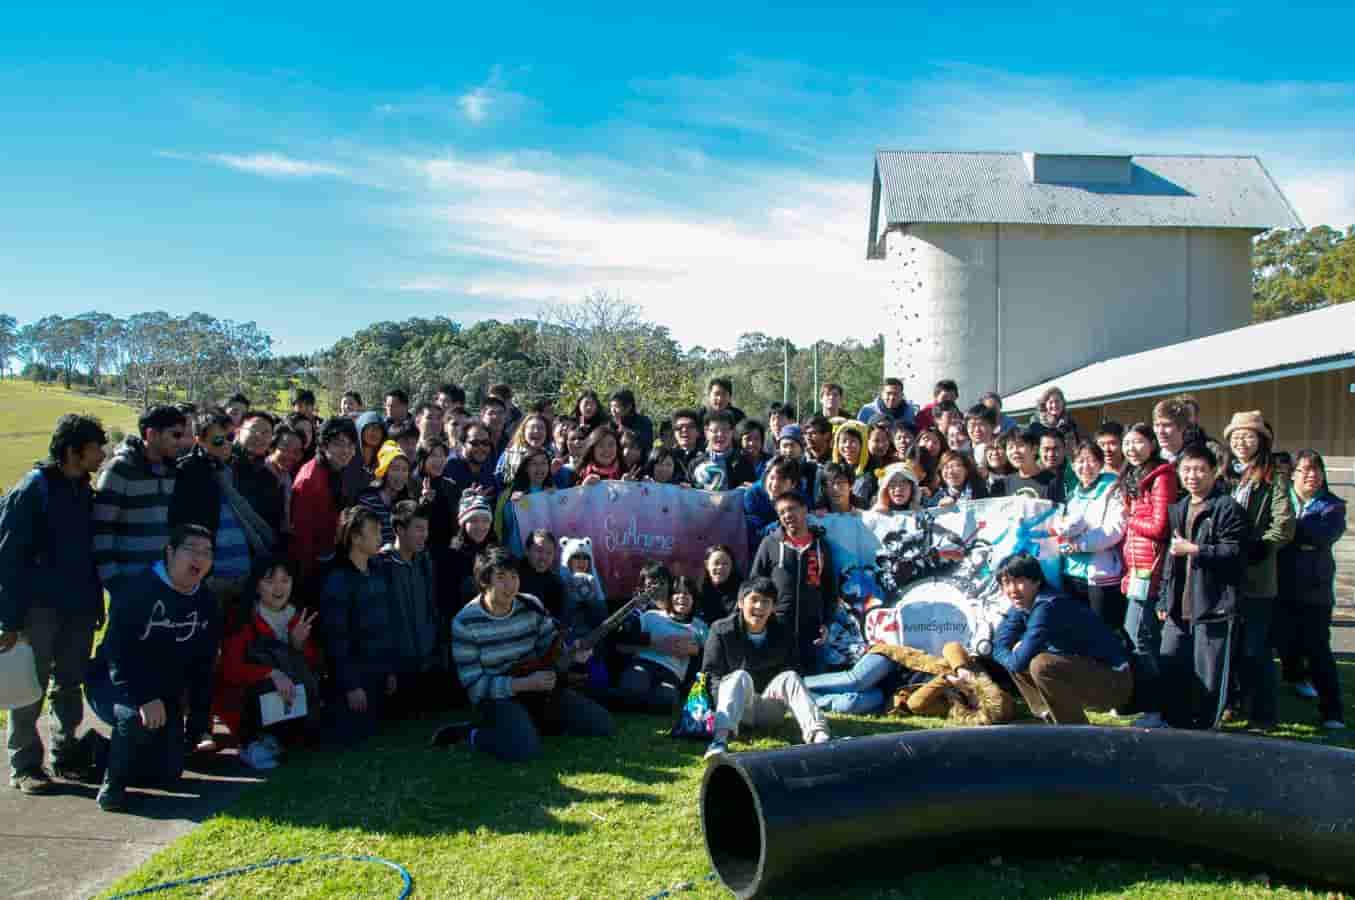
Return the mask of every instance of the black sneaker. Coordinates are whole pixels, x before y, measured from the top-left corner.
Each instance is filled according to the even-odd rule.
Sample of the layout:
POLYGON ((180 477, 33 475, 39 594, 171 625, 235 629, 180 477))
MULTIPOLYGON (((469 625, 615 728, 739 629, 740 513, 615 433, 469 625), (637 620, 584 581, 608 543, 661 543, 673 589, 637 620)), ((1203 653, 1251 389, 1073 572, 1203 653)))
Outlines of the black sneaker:
POLYGON ((105 778, 98 792, 96 800, 100 808, 106 812, 121 812, 127 808, 127 798, 125 786, 120 783, 113 782, 105 778))
POLYGON ((472 730, 471 722, 461 721, 440 727, 434 733, 430 741, 430 747, 440 748, 462 743, 468 740, 472 730))

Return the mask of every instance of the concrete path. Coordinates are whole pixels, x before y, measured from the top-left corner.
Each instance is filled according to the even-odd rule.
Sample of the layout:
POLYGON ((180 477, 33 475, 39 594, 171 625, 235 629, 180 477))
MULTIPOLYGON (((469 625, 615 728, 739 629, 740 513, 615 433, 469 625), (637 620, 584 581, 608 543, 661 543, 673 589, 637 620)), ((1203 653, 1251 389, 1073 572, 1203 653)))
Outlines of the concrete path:
MULTIPOLYGON (((129 795, 138 801, 132 814, 103 813, 94 801, 97 786, 56 781, 59 790, 50 795, 29 797, 3 784, 0 788, 0 893, 6 898, 53 900, 91 897, 208 818, 228 806, 246 786, 260 780, 239 763, 233 750, 202 761, 191 761, 177 792, 130 790, 129 795)), ((86 709, 86 725, 98 721, 92 712, 86 709)))

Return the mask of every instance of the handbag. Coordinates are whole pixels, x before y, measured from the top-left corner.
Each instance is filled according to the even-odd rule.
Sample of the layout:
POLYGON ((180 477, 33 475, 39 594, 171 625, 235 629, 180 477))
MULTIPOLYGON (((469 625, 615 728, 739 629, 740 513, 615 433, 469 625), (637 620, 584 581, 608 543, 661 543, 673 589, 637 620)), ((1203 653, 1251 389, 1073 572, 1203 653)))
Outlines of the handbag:
POLYGON ((715 712, 707 686, 705 674, 699 672, 679 712, 676 720, 670 732, 670 737, 698 740, 709 740, 713 737, 715 712))

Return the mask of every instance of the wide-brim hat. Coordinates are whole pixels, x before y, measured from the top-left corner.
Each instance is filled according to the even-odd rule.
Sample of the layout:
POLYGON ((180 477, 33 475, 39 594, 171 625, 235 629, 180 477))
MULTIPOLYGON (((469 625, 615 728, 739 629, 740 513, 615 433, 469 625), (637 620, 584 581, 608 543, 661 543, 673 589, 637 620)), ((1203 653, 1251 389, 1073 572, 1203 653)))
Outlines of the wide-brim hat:
POLYGON ((1232 433, 1239 429, 1248 429, 1260 434, 1264 434, 1269 439, 1273 441, 1273 432, 1265 421, 1261 411, 1235 412, 1223 433, 1224 441, 1229 440, 1232 433))

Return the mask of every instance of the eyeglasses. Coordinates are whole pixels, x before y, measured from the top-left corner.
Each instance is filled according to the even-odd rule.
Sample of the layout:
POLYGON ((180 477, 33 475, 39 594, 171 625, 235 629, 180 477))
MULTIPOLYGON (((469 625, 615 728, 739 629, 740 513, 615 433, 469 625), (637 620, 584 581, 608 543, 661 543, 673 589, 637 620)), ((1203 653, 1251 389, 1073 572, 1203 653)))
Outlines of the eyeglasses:
POLYGON ((213 549, 209 547, 203 547, 184 544, 178 547, 176 552, 181 553, 196 559, 211 559, 213 556, 213 549))
POLYGON ((697 426, 693 423, 685 422, 673 425, 675 431, 685 431, 696 430, 697 426))
POLYGON ((480 439, 478 440, 470 440, 466 442, 469 447, 488 447, 492 446, 492 442, 484 439, 480 439))

